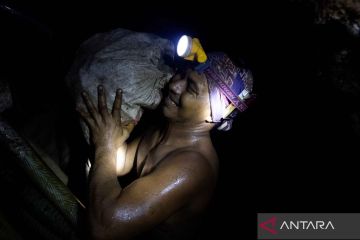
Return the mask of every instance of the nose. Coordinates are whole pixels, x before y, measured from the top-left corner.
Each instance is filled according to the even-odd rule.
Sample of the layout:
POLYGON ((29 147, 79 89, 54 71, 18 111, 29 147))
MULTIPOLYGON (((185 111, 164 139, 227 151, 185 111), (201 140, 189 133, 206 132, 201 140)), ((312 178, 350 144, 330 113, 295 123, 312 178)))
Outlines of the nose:
POLYGON ((169 90, 174 93, 178 95, 182 93, 186 88, 186 79, 181 77, 180 75, 176 75, 170 80, 169 85, 169 90))

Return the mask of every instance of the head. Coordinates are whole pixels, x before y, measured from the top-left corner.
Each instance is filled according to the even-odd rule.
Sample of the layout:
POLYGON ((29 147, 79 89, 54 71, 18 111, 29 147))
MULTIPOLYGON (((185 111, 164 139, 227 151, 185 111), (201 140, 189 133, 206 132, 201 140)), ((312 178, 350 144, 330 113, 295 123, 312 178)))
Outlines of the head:
POLYGON ((168 95, 164 99, 163 111, 165 116, 172 122, 191 124, 201 124, 211 120, 211 111, 209 97, 209 92, 207 80, 204 74, 200 74, 191 68, 187 67, 178 71, 170 81, 168 95))
POLYGON ((238 113, 246 110, 252 96, 251 94, 253 85, 253 81, 251 73, 248 69, 235 66, 228 56, 223 53, 208 53, 209 67, 202 73, 198 73, 193 67, 188 65, 180 69, 177 73, 171 80, 169 84, 169 95, 165 97, 164 110, 164 114, 170 121, 192 123, 205 123, 212 127, 216 126, 220 130, 228 130, 231 128, 233 119, 238 113))

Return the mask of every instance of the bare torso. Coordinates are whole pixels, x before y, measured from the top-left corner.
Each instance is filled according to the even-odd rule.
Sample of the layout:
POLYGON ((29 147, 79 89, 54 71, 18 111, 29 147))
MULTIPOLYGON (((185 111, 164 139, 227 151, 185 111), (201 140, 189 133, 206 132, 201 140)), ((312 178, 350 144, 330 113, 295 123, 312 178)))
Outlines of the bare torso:
MULTIPOLYGON (((210 138, 206 138, 193 144, 185 144, 185 146, 161 144, 161 135, 159 131, 151 131, 144 135, 139 144, 135 158, 136 170, 138 177, 143 177, 155 170, 159 164, 165 161, 171 161, 172 157, 183 152, 193 152, 200 153, 206 160, 212 170, 212 174, 209 174, 209 183, 206 188, 200 190, 190 203, 187 204, 170 217, 151 232, 151 236, 157 239, 188 239, 200 224, 201 216, 206 209, 211 199, 216 183, 218 168, 218 160, 217 155, 212 145, 210 138)), ((192 161, 199 161, 195 157, 192 161)), ((194 174, 196 174, 196 169, 194 169, 194 174)))

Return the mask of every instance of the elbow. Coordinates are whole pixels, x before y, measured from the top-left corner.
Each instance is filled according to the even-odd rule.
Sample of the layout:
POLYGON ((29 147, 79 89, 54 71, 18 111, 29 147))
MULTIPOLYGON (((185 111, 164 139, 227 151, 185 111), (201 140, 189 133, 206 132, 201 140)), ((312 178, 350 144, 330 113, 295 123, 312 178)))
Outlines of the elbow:
POLYGON ((110 236, 107 235, 105 230, 103 228, 96 226, 98 227, 91 226, 89 229, 89 234, 88 232, 89 238, 89 239, 94 240, 104 240, 111 239, 110 236))
POLYGON ((105 224, 101 221, 95 218, 89 218, 88 231, 88 235, 91 240, 104 240, 111 239, 111 236, 108 235, 108 230, 105 224))
MULTIPOLYGON (((92 223, 89 228, 89 238, 92 240, 105 240, 120 239, 118 238, 124 239, 128 239, 128 237, 122 235, 120 230, 118 229, 116 229, 111 226, 105 226, 104 224, 92 223)), ((118 226, 118 228, 121 228, 121 226, 118 226)))
POLYGON ((90 239, 98 240, 119 239, 130 239, 138 234, 143 230, 145 221, 137 214, 133 214, 140 212, 135 209, 125 204, 122 205, 126 205, 120 208, 114 204, 107 203, 106 205, 99 206, 93 206, 88 208, 88 222, 90 239))
POLYGON ((89 230, 88 234, 90 239, 95 240, 104 240, 121 239, 123 240, 130 239, 131 235, 133 235, 128 232, 129 227, 122 223, 117 221, 114 221, 114 219, 110 217, 103 216, 102 218, 90 218, 89 221, 89 230))
POLYGON ((92 226, 89 230, 90 230, 89 235, 89 239, 94 240, 108 240, 119 239, 126 240, 131 239, 131 236, 130 236, 123 231, 120 230, 121 226, 118 226, 118 229, 113 229, 108 227, 100 226, 95 226, 97 227, 92 226))
POLYGON ((104 240, 113 239, 111 226, 111 218, 110 218, 103 212, 92 212, 90 211, 88 215, 88 235, 90 239, 95 240, 104 240))

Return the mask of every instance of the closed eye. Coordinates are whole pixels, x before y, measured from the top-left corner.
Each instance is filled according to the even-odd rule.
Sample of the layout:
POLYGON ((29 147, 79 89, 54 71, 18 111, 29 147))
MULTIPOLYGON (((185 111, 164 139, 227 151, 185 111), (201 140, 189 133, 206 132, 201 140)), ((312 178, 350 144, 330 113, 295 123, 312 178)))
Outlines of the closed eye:
POLYGON ((190 81, 187 86, 187 90, 195 94, 198 94, 198 89, 196 85, 196 84, 190 81))

